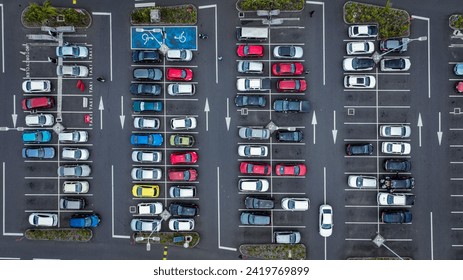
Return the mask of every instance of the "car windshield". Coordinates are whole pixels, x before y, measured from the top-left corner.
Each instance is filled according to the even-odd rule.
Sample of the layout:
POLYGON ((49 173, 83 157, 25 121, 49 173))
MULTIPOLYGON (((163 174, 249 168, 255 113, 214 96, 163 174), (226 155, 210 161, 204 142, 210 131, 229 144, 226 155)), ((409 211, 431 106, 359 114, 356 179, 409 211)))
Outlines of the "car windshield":
POLYGON ((353 67, 357 69, 358 68, 370 68, 374 66, 374 61, 371 59, 366 59, 354 58, 352 61, 352 63, 353 67))
POLYGON ((403 59, 393 59, 389 60, 386 60, 384 64, 385 64, 385 67, 393 69, 404 69, 405 67, 405 60, 403 59))
POLYGON ((81 183, 80 183, 75 183, 75 191, 78 192, 82 192, 82 188, 83 190, 82 185, 81 183))
POLYGON ((75 175, 77 176, 81 176, 83 171, 81 167, 80 166, 76 166, 78 167, 75 167, 75 175))
POLYGON ((183 172, 184 178, 184 180, 190 180, 190 172, 187 170, 183 172))
POLYGON ((191 119, 187 118, 186 120, 185 118, 185 127, 191 127, 191 119))
POLYGON ((256 190, 261 191, 262 189, 262 182, 261 181, 257 181, 256 184, 256 190))
POLYGON ((300 174, 300 167, 298 166, 294 166, 294 174, 300 174))
POLYGON ((138 189, 137 187, 137 194, 138 196, 142 196, 143 192, 143 190, 140 186, 138 189))
POLYGON ((295 204, 296 204, 294 200, 289 200, 288 203, 288 208, 290 209, 294 209, 295 208, 295 204))
POLYGON ((387 195, 387 204, 393 204, 394 200, 394 197, 391 195, 387 195))

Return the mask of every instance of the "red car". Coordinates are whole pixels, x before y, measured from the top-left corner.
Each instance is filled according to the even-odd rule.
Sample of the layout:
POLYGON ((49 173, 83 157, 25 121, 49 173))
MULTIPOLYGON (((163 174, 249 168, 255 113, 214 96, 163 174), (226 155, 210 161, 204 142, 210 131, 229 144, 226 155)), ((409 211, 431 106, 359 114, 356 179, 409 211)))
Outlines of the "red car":
POLYGON ((461 82, 457 82, 455 85, 455 89, 457 93, 463 93, 463 82, 459 81, 461 82))
POLYGON ((299 62, 295 62, 293 63, 274 63, 272 66, 272 74, 278 76, 289 76, 300 75, 303 73, 304 69, 303 64, 299 62))
POLYGON ((241 162, 240 167, 240 171, 242 174, 259 175, 270 175, 271 173, 271 167, 269 164, 263 163, 261 163, 241 162))
POLYGON ((52 108, 54 105, 54 98, 52 97, 34 97, 32 98, 26 98, 22 100, 22 108, 23 110, 27 110, 43 108, 52 108))
POLYGON ((171 164, 175 165, 176 164, 193 164, 197 162, 198 158, 198 157, 197 153, 193 151, 188 151, 190 152, 177 152, 171 153, 170 158, 170 160, 171 164))
POLYGON ((280 79, 282 80, 278 80, 276 85, 278 92, 303 92, 307 89, 307 84, 305 80, 303 79, 280 79))
POLYGON ((198 174, 196 170, 191 168, 189 169, 173 169, 169 170, 168 174, 170 182, 171 181, 195 181, 197 178, 198 174))
POLYGON ((262 57, 264 54, 264 49, 262 45, 238 45, 237 50, 237 55, 240 57, 262 57))
POLYGON ((193 73, 191 69, 187 68, 168 68, 167 71, 167 79, 171 81, 191 81, 193 77, 193 73))
POLYGON ((275 171, 278 176, 305 176, 307 171, 305 164, 277 164, 275 168, 275 171))

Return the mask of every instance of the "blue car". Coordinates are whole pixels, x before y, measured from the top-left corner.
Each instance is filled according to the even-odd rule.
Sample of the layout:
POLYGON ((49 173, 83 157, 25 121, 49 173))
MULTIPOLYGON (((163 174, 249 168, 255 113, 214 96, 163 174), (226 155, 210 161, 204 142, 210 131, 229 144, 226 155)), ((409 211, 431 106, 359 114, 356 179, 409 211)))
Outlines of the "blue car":
POLYGON ((52 137, 51 132, 46 130, 38 130, 34 131, 27 131, 22 134, 24 144, 25 143, 47 143, 51 141, 52 137))
POLYGON ((140 145, 157 146, 161 146, 163 143, 163 136, 160 134, 132 134, 131 137, 131 144, 134 145, 140 145))
POLYGON ((161 101, 134 101, 133 104, 133 111, 136 112, 152 111, 157 112, 162 112, 163 106, 163 105, 161 101))
POLYGON ((83 228, 96 227, 99 225, 100 221, 100 217, 96 214, 79 214, 81 215, 76 215, 71 218, 70 217, 69 223, 70 227, 75 228, 83 228))
POLYGON ((454 73, 455 75, 459 75, 459 76, 463 75, 463 63, 457 63, 454 68, 454 73))
POLYGON ((26 159, 32 158, 35 159, 50 159, 54 158, 55 154, 55 149, 52 147, 28 147, 22 149, 22 157, 26 159))

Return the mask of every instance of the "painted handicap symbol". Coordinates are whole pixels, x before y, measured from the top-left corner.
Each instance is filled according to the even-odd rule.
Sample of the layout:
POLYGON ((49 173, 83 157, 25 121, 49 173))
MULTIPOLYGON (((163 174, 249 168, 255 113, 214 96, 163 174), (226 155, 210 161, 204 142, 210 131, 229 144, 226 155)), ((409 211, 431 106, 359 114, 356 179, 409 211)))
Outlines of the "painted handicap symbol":
POLYGON ((175 39, 179 40, 180 43, 185 43, 186 41, 186 36, 184 35, 185 31, 182 31, 181 35, 179 36, 174 36, 174 40, 175 39))

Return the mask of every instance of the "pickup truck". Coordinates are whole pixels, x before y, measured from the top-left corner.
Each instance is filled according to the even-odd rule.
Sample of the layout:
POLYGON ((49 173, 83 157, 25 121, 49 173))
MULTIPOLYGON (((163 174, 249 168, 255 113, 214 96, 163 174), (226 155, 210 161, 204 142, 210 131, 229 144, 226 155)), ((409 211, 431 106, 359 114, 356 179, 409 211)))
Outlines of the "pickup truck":
POLYGON ((163 107, 161 101, 134 101, 133 104, 133 111, 136 112, 153 111, 157 112, 161 112, 163 107))
POLYGON ((389 193, 381 192, 377 194, 377 201, 379 205, 394 206, 398 206, 413 205, 415 200, 415 196, 411 194, 397 193, 393 194, 389 193))
POLYGON ((281 99, 279 100, 275 100, 273 104, 273 109, 277 112, 282 112, 286 113, 291 112, 297 112, 295 113, 302 112, 309 112, 310 108, 310 104, 309 101, 298 100, 294 99, 281 99))
POLYGON ((403 190, 409 190, 414 188, 414 178, 412 177, 404 177, 400 178, 392 179, 389 177, 384 177, 386 178, 380 180, 381 188, 390 190, 394 190, 398 189, 403 190))
POLYGON ((270 90, 271 86, 270 79, 268 78, 240 78, 238 79, 237 80, 237 89, 240 91, 263 91, 270 90))

